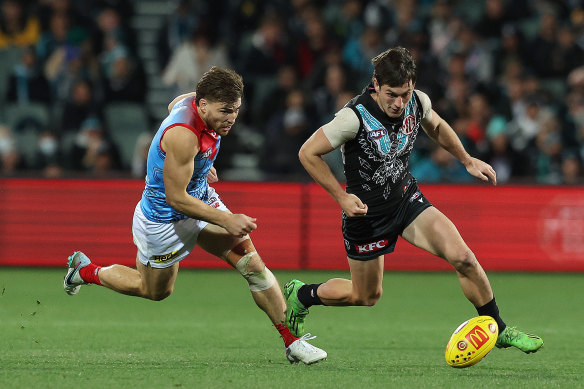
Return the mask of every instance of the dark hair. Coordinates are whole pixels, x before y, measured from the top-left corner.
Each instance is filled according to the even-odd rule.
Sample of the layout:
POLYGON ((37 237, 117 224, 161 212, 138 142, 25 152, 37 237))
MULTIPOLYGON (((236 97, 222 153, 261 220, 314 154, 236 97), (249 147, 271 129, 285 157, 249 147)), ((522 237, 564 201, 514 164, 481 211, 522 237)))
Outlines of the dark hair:
POLYGON ((417 72, 416 62, 408 50, 402 47, 396 47, 389 49, 373 58, 371 61, 374 67, 373 77, 375 77, 379 86, 386 85, 393 87, 401 86, 411 80, 413 84, 416 82, 417 72))
POLYGON ((244 87, 242 77, 237 73, 230 69, 225 69, 215 66, 203 74, 196 87, 196 104, 203 98, 212 102, 218 102, 230 104, 235 102, 243 96, 243 91, 244 87))

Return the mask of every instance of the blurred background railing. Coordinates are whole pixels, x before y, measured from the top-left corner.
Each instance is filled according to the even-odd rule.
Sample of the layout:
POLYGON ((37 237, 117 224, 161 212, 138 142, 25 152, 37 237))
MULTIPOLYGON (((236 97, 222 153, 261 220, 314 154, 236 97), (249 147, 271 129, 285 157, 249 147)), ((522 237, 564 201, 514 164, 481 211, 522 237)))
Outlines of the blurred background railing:
MULTIPOLYGON (((193 90, 200 75, 212 65, 230 66, 242 74, 246 85, 243 109, 233 134, 224 141, 216 164, 222 180, 267 181, 308 181, 296 157, 300 144, 364 86, 371 77, 370 57, 396 44, 409 48, 417 59, 419 70, 417 87, 430 95, 435 109, 451 123, 471 153, 494 165, 501 183, 557 184, 578 185, 583 183, 584 127, 584 11, 582 1, 529 0, 216 0, 212 1, 36 0, 2 0, 0 10, 0 170, 3 177, 143 177, 145 152, 153 133, 165 115, 168 102, 179 93, 193 90)), ((472 180, 455 160, 422 136, 412 157, 413 172, 421 182, 464 183, 472 180)), ((340 180, 344 179, 339 152, 334 152, 327 159, 340 180)))

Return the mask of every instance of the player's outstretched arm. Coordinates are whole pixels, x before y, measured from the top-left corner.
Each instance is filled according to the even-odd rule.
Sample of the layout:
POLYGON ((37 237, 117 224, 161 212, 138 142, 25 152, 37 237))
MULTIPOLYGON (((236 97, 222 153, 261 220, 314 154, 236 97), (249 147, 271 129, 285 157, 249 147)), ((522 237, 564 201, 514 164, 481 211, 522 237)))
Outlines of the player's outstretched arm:
POLYGON ((422 127, 429 136, 442 147, 448 151, 464 165, 468 173, 486 182, 490 179, 493 185, 497 185, 495 170, 488 164, 481 160, 470 156, 465 149, 456 133, 449 124, 434 111, 432 111, 431 119, 426 121, 422 121, 422 127))
POLYGON ((194 170, 194 159, 199 149, 197 137, 193 132, 184 127, 176 126, 166 132, 162 140, 162 146, 166 153, 163 171, 163 177, 165 188, 166 200, 169 205, 178 211, 192 218, 206 221, 224 227, 231 235, 243 236, 256 229, 255 219, 243 214, 233 214, 219 210, 188 194, 186 189, 194 170))
POLYGON ((339 204, 347 216, 360 216, 367 214, 367 206, 355 195, 346 193, 333 174, 326 162, 323 160, 322 155, 329 153, 334 149, 322 129, 318 130, 304 143, 299 152, 299 158, 301 163, 314 180, 324 188, 339 204))

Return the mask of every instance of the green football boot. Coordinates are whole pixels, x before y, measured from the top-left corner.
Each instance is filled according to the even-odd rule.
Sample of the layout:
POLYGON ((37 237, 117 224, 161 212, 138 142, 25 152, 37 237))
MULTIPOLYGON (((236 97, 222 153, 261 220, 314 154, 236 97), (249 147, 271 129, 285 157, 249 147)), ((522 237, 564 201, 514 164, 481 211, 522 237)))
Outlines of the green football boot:
POLYGON ((543 340, 539 337, 532 334, 528 334, 518 330, 514 327, 506 327, 499 335, 495 345, 498 348, 502 348, 515 347, 526 353, 533 353, 539 350, 543 345, 543 340))
POLYGON ((287 307, 286 314, 286 325, 290 331, 294 336, 301 337, 304 333, 304 321, 309 312, 309 310, 298 300, 297 293, 299 288, 305 284, 304 282, 297 280, 292 280, 284 285, 284 296, 286 300, 287 307))

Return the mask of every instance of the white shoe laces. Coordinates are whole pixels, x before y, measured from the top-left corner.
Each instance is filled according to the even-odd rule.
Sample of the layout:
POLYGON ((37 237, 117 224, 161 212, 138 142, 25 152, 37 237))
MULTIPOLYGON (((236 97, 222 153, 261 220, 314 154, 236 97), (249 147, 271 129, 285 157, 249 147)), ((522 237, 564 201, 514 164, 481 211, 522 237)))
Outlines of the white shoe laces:
POLYGON ((315 336, 311 336, 311 333, 307 333, 298 339, 299 343, 299 345, 303 345, 301 346, 306 349, 306 351, 313 353, 318 352, 319 349, 307 342, 309 340, 315 339, 317 337, 315 336))

